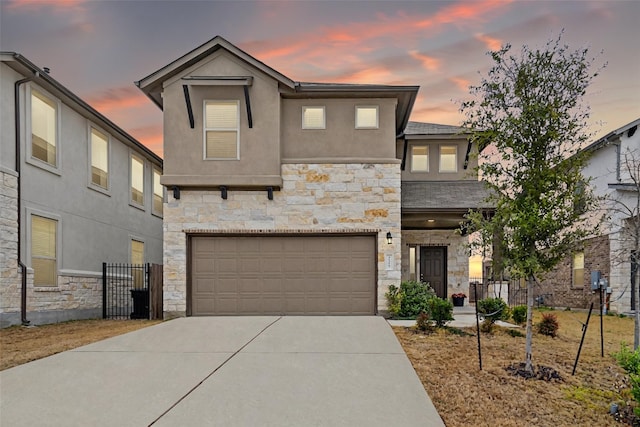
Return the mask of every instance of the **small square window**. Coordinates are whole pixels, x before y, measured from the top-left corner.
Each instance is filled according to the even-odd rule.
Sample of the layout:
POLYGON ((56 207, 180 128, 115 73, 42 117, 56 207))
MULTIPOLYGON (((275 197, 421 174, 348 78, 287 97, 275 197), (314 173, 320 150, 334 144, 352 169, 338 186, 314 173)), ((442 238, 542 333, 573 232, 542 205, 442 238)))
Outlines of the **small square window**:
POLYGON ((411 154, 411 172, 429 172, 429 146, 413 146, 411 154))
POLYGON ((440 165, 439 172, 457 172, 457 146, 440 146, 440 165))
POLYGON ((376 129, 379 127, 378 118, 378 106, 356 106, 355 127, 358 129, 376 129))
POLYGON ((325 121, 325 106, 307 106, 302 108, 302 129, 325 129, 326 124, 325 121))

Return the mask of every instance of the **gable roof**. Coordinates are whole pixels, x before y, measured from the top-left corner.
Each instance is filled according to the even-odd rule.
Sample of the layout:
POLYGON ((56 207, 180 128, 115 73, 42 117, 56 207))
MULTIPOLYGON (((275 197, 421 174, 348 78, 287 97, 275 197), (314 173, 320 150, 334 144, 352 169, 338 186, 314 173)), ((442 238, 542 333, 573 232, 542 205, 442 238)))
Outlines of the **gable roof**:
POLYGON ((600 149, 612 143, 617 142, 624 133, 628 132, 627 136, 630 137, 637 131, 638 125, 640 125, 640 118, 639 118, 605 135, 583 149, 583 151, 595 151, 600 149))
POLYGON ((106 117, 100 113, 52 77, 44 70, 38 67, 26 58, 20 54, 15 52, 0 52, 0 57, 1 61, 19 73, 27 77, 33 76, 33 81, 56 96, 62 99, 82 115, 95 122, 123 141, 128 145, 147 157, 147 159, 158 165, 163 166, 163 159, 160 157, 106 117))
POLYGON ((418 92, 419 86, 403 86, 360 84, 321 83, 305 82, 296 82, 250 55, 220 36, 217 36, 146 77, 134 83, 158 106, 163 110, 162 86, 165 81, 182 72, 220 49, 224 49, 249 64, 273 78, 283 87, 282 96, 289 98, 303 97, 308 98, 384 97, 394 97, 398 99, 398 105, 396 109, 396 134, 400 136, 408 122, 410 114, 418 92))

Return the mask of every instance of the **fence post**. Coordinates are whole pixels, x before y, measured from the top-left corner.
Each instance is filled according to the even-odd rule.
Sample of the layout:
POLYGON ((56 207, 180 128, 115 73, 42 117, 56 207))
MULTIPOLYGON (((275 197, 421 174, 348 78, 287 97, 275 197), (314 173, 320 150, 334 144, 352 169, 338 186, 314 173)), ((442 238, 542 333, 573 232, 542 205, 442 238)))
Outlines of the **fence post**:
POLYGON ((103 319, 107 319, 107 266, 106 262, 103 262, 102 267, 102 279, 103 301, 103 319))

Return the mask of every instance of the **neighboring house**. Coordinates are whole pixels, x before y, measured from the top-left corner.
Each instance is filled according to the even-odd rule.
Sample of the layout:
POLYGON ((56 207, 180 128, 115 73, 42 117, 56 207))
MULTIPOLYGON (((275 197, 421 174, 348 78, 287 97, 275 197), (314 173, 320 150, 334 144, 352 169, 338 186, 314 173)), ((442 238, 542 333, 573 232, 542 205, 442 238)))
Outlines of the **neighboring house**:
POLYGON ((433 283, 442 297, 468 287, 468 255, 461 245, 467 239, 456 234, 462 212, 476 203, 475 196, 482 192, 475 176, 466 177, 465 162, 468 147, 465 137, 458 135, 458 129, 421 124, 407 124, 418 90, 417 86, 306 83, 293 81, 220 37, 215 38, 135 83, 164 113, 164 139, 165 171, 161 182, 169 189, 164 219, 164 310, 166 316, 257 314, 375 314, 386 309, 385 293, 390 285, 414 275, 433 283))
MULTIPOLYGON (((607 279, 610 289, 609 300, 609 309, 619 313, 630 312, 632 307, 632 279, 631 248, 628 241, 622 233, 621 227, 627 218, 615 209, 611 209, 611 203, 606 201, 603 205, 611 219, 603 223, 602 233, 585 241, 584 248, 572 254, 541 282, 541 292, 552 296, 551 300, 554 305, 562 307, 588 308, 591 302, 599 303, 599 295, 591 290, 591 272, 600 271, 603 278, 607 279)), ((588 165, 583 169, 583 175, 592 179, 591 185, 595 195, 622 202, 631 207, 635 207, 639 196, 636 186, 632 184, 629 173, 624 164, 624 154, 631 151, 640 159, 640 132, 637 132, 640 118, 606 135, 584 149, 592 152, 588 165)))
POLYGON ((0 325, 20 324, 24 319, 36 324, 102 316, 102 262, 162 263, 162 215, 163 187, 158 183, 162 172, 162 160, 156 155, 87 104, 41 69, 19 54, 3 51, 0 66, 1 121, 0 126, 0 325))

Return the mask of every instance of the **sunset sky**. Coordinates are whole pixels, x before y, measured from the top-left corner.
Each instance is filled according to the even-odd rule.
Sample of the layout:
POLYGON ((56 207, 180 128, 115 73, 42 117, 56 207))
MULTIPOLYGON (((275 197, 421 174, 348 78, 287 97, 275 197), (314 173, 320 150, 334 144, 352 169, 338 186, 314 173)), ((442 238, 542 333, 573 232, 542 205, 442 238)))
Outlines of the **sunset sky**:
POLYGON ((456 125, 461 122, 457 101, 468 98, 468 85, 478 83, 491 64, 486 52, 509 42, 518 50, 524 43, 536 49, 565 29, 563 40, 573 49, 588 47, 597 65, 609 64, 588 91, 586 101, 592 107, 592 121, 602 123, 593 129, 599 136, 640 118, 640 56, 637 49, 640 36, 640 1, 509 1, 487 0, 449 1, 251 1, 0 0, 0 50, 17 52, 41 67, 50 67, 52 76, 99 111, 157 153, 162 154, 162 113, 133 83, 214 37, 219 35, 293 80, 311 82, 397 84, 421 86, 411 120, 456 125))

